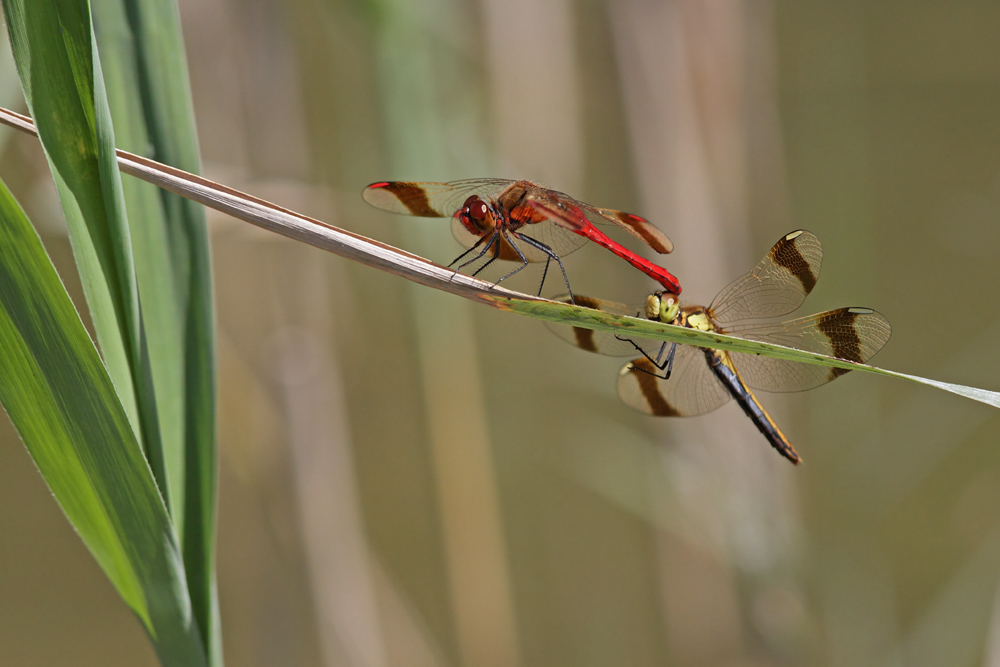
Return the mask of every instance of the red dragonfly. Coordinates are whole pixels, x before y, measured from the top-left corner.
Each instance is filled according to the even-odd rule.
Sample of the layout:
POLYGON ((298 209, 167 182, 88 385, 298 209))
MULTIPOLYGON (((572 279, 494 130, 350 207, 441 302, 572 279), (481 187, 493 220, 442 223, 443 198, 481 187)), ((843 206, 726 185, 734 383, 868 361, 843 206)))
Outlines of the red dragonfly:
POLYGON ((451 217, 454 236, 469 249, 449 265, 453 265, 478 249, 479 253, 456 268, 462 268, 488 255, 489 259, 472 274, 478 274, 497 259, 520 261, 521 266, 499 279, 499 283, 524 268, 529 262, 546 261, 542 285, 551 260, 558 262, 568 288, 568 280, 560 257, 581 247, 588 239, 606 248, 661 284, 668 291, 679 295, 681 287, 677 279, 665 269, 621 246, 595 227, 595 223, 618 225, 660 254, 672 252, 673 245, 663 233, 644 218, 620 211, 596 208, 561 193, 524 180, 488 179, 469 179, 443 183, 431 182, 380 182, 369 185, 362 194, 366 202, 383 210, 422 217, 451 217))
MULTIPOLYGON (((675 295, 659 292, 648 296, 643 310, 647 319, 802 349, 860 363, 866 362, 886 344, 892 331, 886 318, 872 309, 855 307, 838 309, 782 322, 765 320, 789 314, 799 307, 816 283, 822 260, 822 247, 814 234, 799 230, 781 238, 755 268, 723 289, 708 308, 694 305, 681 307, 675 295)), ((751 388, 772 392, 794 392, 818 387, 849 371, 841 369, 777 359, 769 357, 625 337, 582 328, 551 325, 553 332, 581 349, 616 356, 643 354, 620 369, 618 384, 619 398, 632 408, 654 416, 693 416, 711 412, 734 398, 773 447, 793 463, 800 463, 800 456, 752 392, 751 388)), ((637 310, 578 295, 575 304, 609 312, 634 315, 637 310)))

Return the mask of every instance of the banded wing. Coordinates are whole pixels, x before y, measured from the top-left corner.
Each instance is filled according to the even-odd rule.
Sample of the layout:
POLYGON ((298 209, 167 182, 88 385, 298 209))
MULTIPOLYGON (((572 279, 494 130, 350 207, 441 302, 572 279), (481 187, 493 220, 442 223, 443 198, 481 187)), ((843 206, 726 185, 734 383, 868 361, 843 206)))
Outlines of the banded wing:
MULTIPOLYGON (((633 356, 638 353, 637 347, 628 341, 632 340, 647 354, 655 359, 659 357, 664 358, 669 349, 670 343, 646 339, 634 339, 618 338, 614 333, 548 322, 545 325, 555 334, 570 344, 586 351, 617 357, 633 356)), ((580 295, 574 295, 576 305, 618 315, 637 316, 641 317, 641 307, 630 307, 617 303, 580 295)), ((564 303, 570 303, 569 295, 561 295, 552 299, 564 303)))
POLYGON ((672 253, 673 245, 669 238, 658 228, 644 218, 622 211, 597 208, 559 192, 539 187, 533 190, 527 197, 532 206, 561 227, 577 230, 589 224, 612 224, 622 228, 660 254, 672 253))
POLYGON ((445 182, 413 182, 399 181, 374 183, 366 187, 362 194, 365 201, 374 207, 391 212, 422 217, 452 217, 463 205, 468 197, 475 195, 487 201, 493 201, 516 181, 505 179, 476 178, 445 182))
MULTIPOLYGON (((726 328, 720 332, 762 342, 784 345, 860 363, 868 362, 890 340, 891 328, 886 318, 876 311, 866 308, 851 307, 828 311, 779 323, 744 324, 726 328)), ((750 354, 730 353, 734 364, 749 387, 770 392, 791 392, 811 389, 831 381, 849 370, 777 359, 750 354)))
POLYGON ((799 230, 786 235, 778 241, 752 271, 737 279, 721 291, 713 301, 709 309, 714 320, 723 327, 728 323, 783 316, 797 309, 816 284, 822 263, 822 247, 817 237, 807 231, 799 230))
POLYGON ((660 373, 650 361, 644 358, 633 359, 620 370, 617 389, 620 399, 634 409, 655 416, 696 416, 716 410, 730 400, 731 394, 716 377, 708 364, 704 350, 688 345, 677 345, 672 373, 668 381, 654 375, 660 373))

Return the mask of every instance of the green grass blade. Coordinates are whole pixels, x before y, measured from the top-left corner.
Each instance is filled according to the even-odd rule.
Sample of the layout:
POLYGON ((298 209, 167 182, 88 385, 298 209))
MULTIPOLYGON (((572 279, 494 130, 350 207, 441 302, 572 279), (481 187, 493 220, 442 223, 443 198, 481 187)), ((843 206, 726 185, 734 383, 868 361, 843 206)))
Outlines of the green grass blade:
MULTIPOLYGON (((178 298, 172 272, 165 212, 158 190, 126 178, 123 182, 123 190, 130 221, 130 230, 143 320, 146 326, 164 456, 170 488, 168 506, 180 537, 184 498, 183 429, 183 350, 178 298)), ((136 83, 136 64, 130 44, 131 38, 121 4, 105 0, 94 5, 94 20, 117 145, 132 151, 146 149, 149 141, 144 122, 140 95, 136 83)))
POLYGON ((854 370, 903 379, 923 384, 1000 408, 1000 392, 942 382, 783 346, 747 340, 738 337, 701 331, 644 319, 617 315, 557 302, 519 299, 494 298, 496 305, 502 309, 548 321, 602 331, 606 331, 636 338, 645 338, 759 355, 805 363, 854 370))
MULTIPOLYGON (((184 198, 129 178, 125 183, 126 200, 133 222, 133 241, 144 318, 149 332, 165 458, 171 487, 170 508, 181 542, 194 612, 204 636, 210 638, 213 665, 222 665, 222 659, 214 573, 214 543, 216 508, 215 375, 212 284, 204 209, 184 198)), ((103 0, 94 5, 97 34, 119 146, 195 173, 199 170, 199 157, 178 10, 174 0, 103 0)))
POLYGON ((59 504, 110 580, 147 629, 164 665, 205 665, 202 643, 190 611, 179 548, 165 508, 108 373, 30 223, 5 186, 0 181, 0 349, 4 350, 0 371, 0 400, 59 504))
POLYGON ((3 0, 12 46, 28 105, 32 112, 59 192, 81 278, 104 359, 162 493, 168 492, 155 400, 132 257, 131 240, 125 212, 120 175, 115 156, 114 137, 87 5, 71 0, 44 3, 3 0))
MULTIPOLYGON (((104 79, 86 3, 71 1, 44 3, 4 0, 13 50, 29 107, 32 111, 60 195, 86 295, 104 359, 134 431, 145 452, 155 483, 167 504, 182 519, 195 511, 194 539, 185 540, 181 558, 192 562, 192 594, 186 579, 177 593, 186 605, 185 619, 193 612, 196 637, 203 628, 217 665, 221 663, 213 574, 212 537, 214 530, 215 469, 214 464, 214 374, 212 350, 210 282, 189 269, 194 255, 203 258, 197 264, 207 276, 207 241, 194 251, 168 242, 189 237, 184 225, 168 235, 162 195, 158 192, 129 193, 142 225, 135 239, 147 308, 140 309, 140 291, 133 256, 133 240, 126 216, 123 189, 115 155, 115 142, 104 79), (165 453, 169 450, 176 479, 172 487, 165 453), (147 341, 146 314, 156 329, 147 341), (160 408, 170 421, 160 433, 160 408), (171 503, 171 489, 184 501, 182 505, 171 503), (165 396, 158 401, 153 381, 161 386, 165 396), (189 409, 189 396, 195 396, 195 408, 189 409), (188 315, 193 303, 197 309, 196 317, 188 315), (192 290, 192 280, 202 281, 192 290)), ((115 54, 109 74, 117 106, 123 106, 127 95, 139 97, 134 86, 128 91, 125 79, 136 80, 134 63, 115 54)), ((132 141, 141 140, 143 109, 139 109, 140 122, 127 128, 126 135, 132 141)))

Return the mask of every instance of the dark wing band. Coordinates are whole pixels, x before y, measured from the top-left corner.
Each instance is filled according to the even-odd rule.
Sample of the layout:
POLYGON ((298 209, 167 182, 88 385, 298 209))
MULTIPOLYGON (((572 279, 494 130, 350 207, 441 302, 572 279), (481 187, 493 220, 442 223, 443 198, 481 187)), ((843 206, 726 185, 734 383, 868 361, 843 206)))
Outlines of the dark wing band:
MULTIPOLYGON (((737 325, 724 331, 748 339, 788 346, 855 362, 866 363, 886 344, 891 334, 891 327, 886 318, 873 309, 852 307, 833 310, 781 323, 737 325)), ((733 362, 748 385, 753 388, 771 392, 787 392, 807 390, 824 384, 848 372, 848 370, 739 353, 731 353, 733 362)))
POLYGON ((799 230, 785 236, 777 242, 751 272, 735 280, 718 294, 710 307, 713 319, 720 325, 724 326, 729 323, 783 316, 797 309, 815 285, 819 275, 822 262, 822 247, 817 237, 807 231, 799 230))
POLYGON ((704 350, 686 345, 678 345, 672 373, 668 380, 656 377, 652 373, 662 374, 645 358, 635 359, 624 366, 619 372, 618 393, 621 400, 634 409, 655 416, 695 416, 713 411, 728 402, 732 396, 715 376, 708 364, 704 350))
MULTIPOLYGON (((635 346, 628 341, 617 338, 613 333, 554 323, 545 323, 553 333, 572 345, 584 350, 610 356, 633 356, 638 353, 635 346)), ((621 304, 581 295, 575 295, 576 305, 613 314, 635 316, 641 311, 638 307, 631 308, 621 304)), ((646 353, 655 358, 663 345, 661 341, 655 341, 647 339, 634 339, 635 343, 641 347, 646 353)), ((565 303, 570 303, 569 295, 562 295, 553 299, 565 303)))
POLYGON ((395 213, 424 217, 452 217, 462 206, 469 196, 476 195, 485 200, 494 200, 515 181, 504 179, 484 179, 469 179, 447 182, 412 182, 398 181, 374 183, 365 188, 362 194, 365 201, 374 207, 395 213))

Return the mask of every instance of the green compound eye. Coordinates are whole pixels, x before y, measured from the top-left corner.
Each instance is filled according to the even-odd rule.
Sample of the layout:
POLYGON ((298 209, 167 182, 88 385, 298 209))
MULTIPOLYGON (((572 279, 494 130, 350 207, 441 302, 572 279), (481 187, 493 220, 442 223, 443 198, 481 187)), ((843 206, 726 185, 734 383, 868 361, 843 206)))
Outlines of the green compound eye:
POLYGON ((659 310, 659 319, 661 322, 670 323, 676 318, 679 312, 679 306, 676 297, 664 294, 660 299, 659 310))

